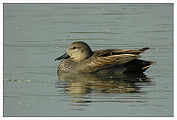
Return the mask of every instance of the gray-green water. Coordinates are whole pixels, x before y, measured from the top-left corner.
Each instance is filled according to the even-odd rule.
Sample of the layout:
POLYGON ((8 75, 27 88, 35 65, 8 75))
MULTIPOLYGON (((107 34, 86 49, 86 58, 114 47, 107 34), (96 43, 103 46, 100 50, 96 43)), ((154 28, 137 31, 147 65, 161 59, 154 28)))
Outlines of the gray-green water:
POLYGON ((4 75, 3 79, 4 87, 4 103, 3 107, 4 111, 4 116, 173 116, 173 4, 4 4, 4 75), (132 77, 128 78, 133 80, 138 79, 138 82, 134 83, 119 80, 112 78, 102 78, 90 76, 73 76, 70 78, 66 76, 59 80, 56 73, 56 69, 58 62, 54 61, 55 58, 63 54, 71 43, 78 40, 86 41, 93 50, 100 49, 114 48, 125 49, 136 49, 144 47, 150 47, 151 49, 142 54, 143 59, 155 61, 158 62, 145 72, 145 76, 141 79, 141 77, 136 78, 132 77))

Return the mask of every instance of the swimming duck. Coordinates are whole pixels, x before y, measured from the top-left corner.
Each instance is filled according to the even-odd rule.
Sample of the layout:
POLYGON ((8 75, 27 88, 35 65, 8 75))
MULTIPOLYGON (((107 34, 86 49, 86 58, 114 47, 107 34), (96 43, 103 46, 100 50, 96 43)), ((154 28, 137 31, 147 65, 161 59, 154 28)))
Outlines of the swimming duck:
POLYGON ((131 50, 113 49, 109 49, 92 51, 88 44, 84 42, 80 41, 78 41, 72 43, 67 50, 67 52, 63 55, 55 59, 56 60, 62 60, 58 65, 57 69, 58 73, 58 74, 63 73, 86 73, 105 74, 116 74, 135 73, 142 73, 155 63, 155 62, 150 61, 146 61, 138 58, 140 58, 140 54, 149 49, 148 47, 136 50, 131 50))

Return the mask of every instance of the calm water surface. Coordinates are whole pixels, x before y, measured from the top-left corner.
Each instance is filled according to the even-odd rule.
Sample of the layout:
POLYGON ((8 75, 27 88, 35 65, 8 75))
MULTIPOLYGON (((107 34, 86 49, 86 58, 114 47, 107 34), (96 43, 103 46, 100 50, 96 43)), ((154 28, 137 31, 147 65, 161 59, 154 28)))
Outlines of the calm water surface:
POLYGON ((173 4, 4 4, 4 77, 3 81, 4 85, 4 116, 173 116, 173 4), (54 59, 63 54, 71 43, 77 40, 87 42, 93 50, 100 49, 114 48, 125 49, 138 49, 144 47, 150 47, 151 49, 142 54, 143 59, 158 62, 142 75, 118 76, 120 77, 108 76, 104 77, 100 76, 86 75, 63 75, 58 77, 56 71, 58 63, 54 59))

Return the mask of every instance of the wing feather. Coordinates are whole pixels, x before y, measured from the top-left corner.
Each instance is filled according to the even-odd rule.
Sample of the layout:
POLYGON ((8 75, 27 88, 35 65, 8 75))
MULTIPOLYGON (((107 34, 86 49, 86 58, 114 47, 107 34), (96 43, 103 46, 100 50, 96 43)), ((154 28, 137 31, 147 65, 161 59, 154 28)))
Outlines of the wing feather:
POLYGON ((103 69, 111 68, 112 67, 122 65, 132 60, 139 58, 140 56, 139 54, 144 52, 144 51, 148 49, 149 48, 141 48, 143 49, 135 50, 127 50, 115 49, 99 50, 95 51, 93 55, 88 59, 83 61, 82 64, 78 64, 77 68, 80 68, 80 71, 92 72, 97 71, 103 69))
POLYGON ((115 49, 100 50, 95 51, 93 55, 95 57, 99 57, 104 56, 102 57, 107 56, 115 55, 126 54, 137 54, 137 55, 144 52, 146 50, 150 48, 141 48, 143 49, 135 50, 129 50, 115 49))

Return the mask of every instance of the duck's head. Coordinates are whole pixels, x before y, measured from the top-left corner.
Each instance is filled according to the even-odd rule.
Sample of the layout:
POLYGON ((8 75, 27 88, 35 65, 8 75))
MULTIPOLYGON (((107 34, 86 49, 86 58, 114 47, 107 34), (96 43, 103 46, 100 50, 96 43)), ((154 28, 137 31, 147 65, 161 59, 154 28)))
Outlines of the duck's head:
POLYGON ((84 42, 79 41, 77 42, 73 42, 69 47, 67 50, 67 52, 63 55, 55 59, 56 60, 58 60, 70 58, 74 61, 76 62, 80 62, 86 59, 87 59, 92 56, 93 53, 90 47, 84 42))

